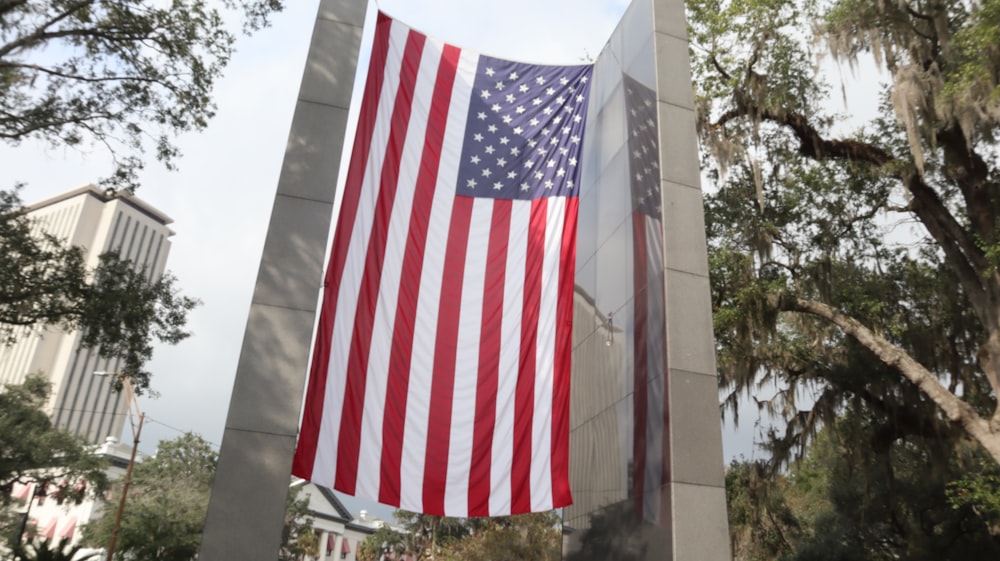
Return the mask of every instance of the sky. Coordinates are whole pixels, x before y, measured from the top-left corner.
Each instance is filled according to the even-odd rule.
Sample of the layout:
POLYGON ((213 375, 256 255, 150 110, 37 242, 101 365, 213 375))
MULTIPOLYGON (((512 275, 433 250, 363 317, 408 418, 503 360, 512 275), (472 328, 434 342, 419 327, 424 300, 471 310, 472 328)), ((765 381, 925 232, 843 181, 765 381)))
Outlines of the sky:
MULTIPOLYGON (((149 368, 158 398, 142 397, 139 405, 147 416, 139 450, 152 454, 161 439, 173 439, 190 430, 216 445, 220 444, 263 243, 316 12, 318 0, 289 0, 285 11, 274 16, 272 27, 237 41, 237 50, 214 93, 219 112, 204 132, 187 134, 176 140, 182 152, 177 171, 168 171, 152 160, 143 173, 137 196, 171 217, 175 233, 167 265, 185 294, 201 299, 202 305, 191 313, 188 326, 194 335, 176 346, 158 345, 149 368)), ((380 0, 377 7, 414 28, 454 44, 496 56, 545 63, 577 63, 597 56, 626 8, 628 0, 426 0, 380 0)), ((0 146, 1 187, 6 188, 15 180, 27 183, 20 196, 29 204, 97 180, 108 171, 108 155, 96 149, 87 153, 26 142, 17 148, 0 146)), ((724 430, 725 457, 753 455, 749 432, 724 430)), ((371 2, 361 51, 369 50, 375 2, 371 2)), ((347 501, 354 512, 367 506, 347 501)), ((127 427, 122 441, 132 442, 127 427)))

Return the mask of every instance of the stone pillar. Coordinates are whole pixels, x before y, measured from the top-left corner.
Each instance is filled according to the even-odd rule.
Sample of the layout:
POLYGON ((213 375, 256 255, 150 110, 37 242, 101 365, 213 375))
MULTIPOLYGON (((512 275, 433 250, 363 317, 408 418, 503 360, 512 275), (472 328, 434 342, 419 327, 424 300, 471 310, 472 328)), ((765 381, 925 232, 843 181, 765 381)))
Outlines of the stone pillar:
POLYGON ((690 62, 683 0, 633 0, 596 62, 580 190, 570 442, 570 472, 575 504, 562 510, 567 534, 564 558, 574 561, 588 557, 583 545, 596 543, 643 561, 730 561, 723 458, 704 219, 690 62))
POLYGON ((203 561, 274 561, 279 548, 290 472, 322 273, 349 108, 367 4, 365 0, 321 0, 279 179, 238 365, 199 557, 203 561))
POLYGON ((662 490, 662 496, 669 499, 673 555, 658 558, 680 561, 731 561, 729 542, 717 377, 712 319, 698 148, 686 22, 683 0, 654 0, 654 29, 657 77, 659 137, 665 249, 664 255, 667 320, 668 388, 670 480, 662 490))
POLYGON ((344 536, 340 534, 336 534, 333 552, 332 551, 331 558, 333 561, 340 560, 341 550, 342 549, 344 536))

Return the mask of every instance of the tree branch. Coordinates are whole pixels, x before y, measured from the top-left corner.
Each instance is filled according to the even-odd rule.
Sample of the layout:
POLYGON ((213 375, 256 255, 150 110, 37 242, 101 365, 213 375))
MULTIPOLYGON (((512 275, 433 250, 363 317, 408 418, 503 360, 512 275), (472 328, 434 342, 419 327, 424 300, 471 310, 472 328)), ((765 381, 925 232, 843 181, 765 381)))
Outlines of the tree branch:
MULTIPOLYGON (((996 194, 997 185, 990 183, 990 167, 983 158, 967 141, 966 137, 955 123, 940 130, 936 136, 938 142, 944 149, 945 156, 944 173, 962 192, 973 231, 986 241, 992 241, 996 235, 997 220, 1000 215, 1000 195, 996 194)), ((985 271, 989 265, 984 256, 979 254, 980 261, 976 267, 981 271, 985 271)))
MULTIPOLYGON (((827 139, 802 115, 795 112, 757 107, 747 96, 737 94, 737 107, 723 114, 713 126, 720 127, 733 120, 746 117, 767 121, 789 128, 800 142, 799 151, 803 156, 817 160, 845 160, 867 163, 878 168, 887 169, 891 177, 898 179, 913 196, 910 208, 947 255, 975 308, 980 311, 987 307, 987 293, 982 281, 982 252, 962 226, 957 221, 937 194, 911 164, 900 161, 883 149, 872 144, 851 139, 827 139)), ((984 321, 984 325, 990 325, 990 321, 984 321)))
POLYGON ((912 16, 916 18, 924 20, 930 23, 933 23, 933 17, 929 15, 919 12, 912 8, 911 4, 908 2, 903 3, 907 12, 912 16))
MULTIPOLYGON (((789 295, 775 298, 777 307, 781 310, 808 314, 825 319, 837 326, 847 335, 872 352, 884 363, 899 372, 935 403, 949 421, 961 426, 987 450, 996 461, 1000 462, 1000 435, 992 431, 989 423, 985 420, 968 404, 947 390, 934 375, 902 349, 853 318, 826 304, 789 295)), ((997 382, 993 377, 988 377, 995 394, 1000 392, 997 382)))
MULTIPOLYGON (((9 127, 12 132, 4 132, 3 129, 8 127, 0 127, 0 138, 4 139, 15 140, 23 139, 37 132, 69 125, 76 125, 86 128, 89 121, 111 120, 116 118, 120 115, 114 113, 95 112, 87 115, 75 115, 71 117, 42 120, 31 118, 32 125, 19 127, 9 127)), ((11 121, 21 121, 25 119, 8 113, 2 113, 2 115, 11 121)), ((95 133, 97 129, 89 128, 90 132, 95 133)), ((97 134, 98 138, 105 135, 97 134)), ((0 120, 1 125, 4 120, 0 120)))
POLYGON ((710 56, 710 60, 713 66, 726 81, 731 80, 731 76, 729 74, 721 65, 717 59, 714 54, 710 56))
POLYGON ((54 16, 48 21, 36 28, 33 32, 22 37, 0 48, 0 58, 10 53, 19 48, 30 45, 53 38, 57 38, 72 35, 69 33, 46 33, 45 30, 69 17, 78 11, 92 4, 94 0, 84 0, 68 7, 63 13, 54 16))
POLYGON ((60 78, 86 83, 127 82, 138 82, 159 85, 177 95, 179 89, 167 79, 180 77, 182 74, 164 74, 158 77, 150 77, 139 75, 123 75, 91 76, 67 73, 57 68, 51 68, 33 64, 6 62, 0 62, 0 68, 25 69, 60 78))
POLYGON ((27 4, 27 0, 0 0, 0 16, 7 14, 12 12, 19 7, 27 4))

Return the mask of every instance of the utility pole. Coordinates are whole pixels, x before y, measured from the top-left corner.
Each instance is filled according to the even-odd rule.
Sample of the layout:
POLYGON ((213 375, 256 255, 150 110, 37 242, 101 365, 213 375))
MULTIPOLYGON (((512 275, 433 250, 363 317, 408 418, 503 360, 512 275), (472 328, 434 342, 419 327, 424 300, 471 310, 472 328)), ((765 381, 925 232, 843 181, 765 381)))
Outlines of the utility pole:
POLYGON ((121 373, 100 371, 93 374, 99 376, 113 376, 122 383, 123 387, 126 391, 128 413, 133 439, 133 444, 131 454, 121 492, 115 520, 107 550, 106 561, 112 561, 115 550, 125 504, 137 453, 138 446, 144 421, 144 413, 140 411, 130 378, 121 373))

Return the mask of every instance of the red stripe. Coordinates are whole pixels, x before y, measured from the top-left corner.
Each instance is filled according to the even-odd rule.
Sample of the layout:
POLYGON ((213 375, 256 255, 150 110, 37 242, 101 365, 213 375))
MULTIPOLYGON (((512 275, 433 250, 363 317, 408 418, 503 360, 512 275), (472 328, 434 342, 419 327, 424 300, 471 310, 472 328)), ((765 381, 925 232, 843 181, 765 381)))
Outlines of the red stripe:
POLYGON ((377 108, 382 88, 392 20, 379 11, 377 21, 371 59, 360 111, 353 149, 343 195, 341 209, 324 284, 324 294, 309 379, 309 388, 306 394, 303 417, 292 473, 307 480, 312 480, 316 450, 324 409, 325 388, 334 320, 342 274, 362 188, 362 181, 377 117, 377 108))
POLYGON ((643 505, 644 499, 646 459, 646 435, 648 419, 648 368, 647 345, 648 334, 647 269, 647 244, 645 228, 646 215, 638 211, 634 211, 632 220, 634 240, 634 263, 633 274, 635 321, 634 330, 634 402, 633 479, 634 485, 633 494, 637 515, 642 519, 644 512, 643 505))
POLYGON ((434 365, 427 433, 427 446, 425 458, 423 494, 423 511, 428 514, 443 515, 448 466, 457 344, 466 255, 473 203, 470 197, 456 196, 453 207, 445 258, 437 328, 435 340, 434 365))
POLYGON ((399 177, 399 169, 407 132, 413 95, 425 38, 423 34, 411 32, 408 37, 400 71, 400 83, 396 94, 376 204, 372 231, 369 240, 355 318, 348 360, 343 412, 338 444, 335 488, 350 495, 355 493, 369 355, 374 318, 377 305, 385 250, 399 177))
POLYGON ((429 115, 420 170, 417 176, 409 229, 403 261, 401 279, 388 372, 386 405, 383 423, 383 445, 380 476, 379 502, 396 506, 400 505, 401 460, 416 311, 429 221, 452 91, 460 52, 457 48, 446 45, 442 53, 429 115))
POLYGON ((490 237, 487 254, 480 336, 480 352, 478 370, 473 446, 470 470, 468 516, 486 516, 490 514, 489 507, 491 488, 492 445, 496 421, 496 401, 498 385, 501 342, 508 246, 510 231, 512 200, 496 200, 493 204, 493 215, 490 228, 490 237))
POLYGON ((553 508, 563 507, 573 503, 569 484, 569 410, 570 380, 572 349, 572 332, 577 221, 579 201, 575 197, 567 200, 565 210, 565 218, 560 257, 558 296, 556 318, 557 325, 555 347, 552 430, 552 478, 553 508))
POLYGON ((515 394, 514 433, 514 444, 512 468, 512 514, 531 512, 531 491, 530 484, 535 374, 536 376, 537 332, 541 301, 542 273, 544 266, 544 244, 547 219, 547 198, 541 198, 532 202, 527 239, 527 250, 524 285, 524 297, 522 313, 520 362, 515 394))

